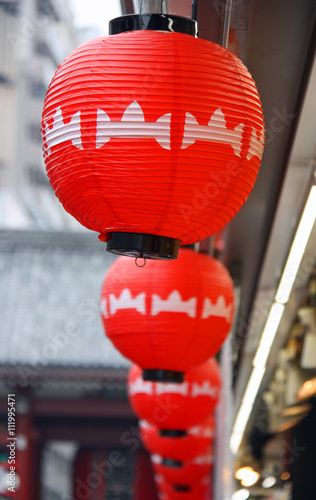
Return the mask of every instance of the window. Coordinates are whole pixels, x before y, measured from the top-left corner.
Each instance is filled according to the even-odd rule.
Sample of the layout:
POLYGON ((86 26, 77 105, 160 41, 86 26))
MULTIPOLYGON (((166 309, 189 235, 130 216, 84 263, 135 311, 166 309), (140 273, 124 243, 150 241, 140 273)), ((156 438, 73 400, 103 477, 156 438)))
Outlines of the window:
POLYGON ((45 85, 40 81, 30 81, 30 92, 32 96, 40 99, 44 99, 45 98, 47 89, 45 85))
POLYGON ((28 127, 28 135, 31 140, 37 143, 41 143, 42 142, 41 129, 39 124, 29 124, 28 127))
POLYGON ((0 4, 0 8, 1 8, 6 11, 13 15, 17 15, 18 13, 18 1, 16 0, 9 0, 7 1, 1 1, 0 4))
POLYGON ((28 173, 30 181, 34 186, 49 187, 50 187, 48 179, 44 171, 42 166, 38 166, 32 165, 28 167, 28 173))

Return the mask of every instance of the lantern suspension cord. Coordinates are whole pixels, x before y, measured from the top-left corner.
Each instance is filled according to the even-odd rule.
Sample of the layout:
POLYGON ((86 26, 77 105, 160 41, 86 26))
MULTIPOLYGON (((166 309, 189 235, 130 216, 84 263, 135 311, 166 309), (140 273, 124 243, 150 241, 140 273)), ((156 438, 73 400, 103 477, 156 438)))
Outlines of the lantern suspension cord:
POLYGON ((143 23, 142 13, 143 7, 143 0, 141 0, 140 5, 139 11, 139 15, 141 23, 142 25, 143 23))
POLYGON ((231 19, 232 5, 232 0, 226 0, 225 7, 224 22, 223 26, 222 41, 221 45, 225 48, 227 49, 228 47, 229 35, 231 19))
POLYGON ((197 21, 197 14, 198 4, 198 0, 194 0, 192 1, 191 10, 191 18, 196 21, 197 21))
MULTIPOLYGON (((143 1, 144 0, 141 0, 140 5, 139 14, 142 20, 143 1)), ((164 0, 161 0, 160 7, 160 11, 162 15, 163 13, 163 6, 164 0)))

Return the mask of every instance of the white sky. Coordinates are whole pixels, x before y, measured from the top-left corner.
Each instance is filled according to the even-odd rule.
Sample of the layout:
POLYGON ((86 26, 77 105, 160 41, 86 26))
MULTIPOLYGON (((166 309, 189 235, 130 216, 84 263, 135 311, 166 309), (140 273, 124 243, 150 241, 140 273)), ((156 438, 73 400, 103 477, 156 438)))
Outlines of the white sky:
POLYGON ((78 27, 95 26, 100 29, 100 35, 108 35, 108 24, 110 20, 121 15, 120 0, 71 0, 70 4, 74 13, 75 22, 78 27))

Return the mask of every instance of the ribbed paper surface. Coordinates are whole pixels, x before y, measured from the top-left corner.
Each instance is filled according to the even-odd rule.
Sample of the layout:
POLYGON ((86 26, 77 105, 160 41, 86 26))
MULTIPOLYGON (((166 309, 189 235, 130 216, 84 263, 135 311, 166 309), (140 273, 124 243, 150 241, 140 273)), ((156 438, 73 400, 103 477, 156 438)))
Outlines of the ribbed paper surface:
POLYGON ((245 202, 256 180, 261 159, 264 139, 263 119, 260 100, 254 82, 244 66, 233 54, 216 44, 184 34, 147 31, 138 31, 94 39, 75 50, 59 68, 50 85, 45 102, 42 125, 45 162, 50 182, 64 208, 88 228, 100 232, 105 240, 108 232, 121 231, 155 234, 179 239, 183 244, 192 243, 211 235, 229 222, 245 202))
POLYGON ((220 371, 216 359, 212 359, 188 371, 182 384, 169 384, 157 382, 142 381, 141 369, 137 365, 133 365, 129 372, 128 381, 128 394, 130 403, 138 417, 145 420, 161 429, 174 430, 185 430, 202 423, 214 410, 218 401, 221 383, 220 371))
POLYGON ((189 249, 181 249, 177 260, 171 261, 148 260, 144 268, 136 267, 134 260, 127 257, 120 257, 113 263, 106 276, 101 290, 101 313, 106 333, 113 343, 122 354, 145 369, 155 369, 172 370, 184 372, 206 360, 218 352, 230 330, 234 311, 234 292, 232 280, 226 268, 216 259, 189 249))

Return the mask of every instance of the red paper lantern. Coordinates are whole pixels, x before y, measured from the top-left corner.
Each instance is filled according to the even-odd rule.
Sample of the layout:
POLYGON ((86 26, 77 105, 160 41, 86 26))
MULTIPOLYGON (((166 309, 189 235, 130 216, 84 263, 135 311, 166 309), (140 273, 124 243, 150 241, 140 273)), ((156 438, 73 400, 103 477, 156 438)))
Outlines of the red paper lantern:
POLYGON ((160 436, 158 428, 150 424, 144 420, 140 421, 140 436, 147 450, 152 454, 157 454, 163 457, 179 461, 187 461, 205 453, 209 449, 214 436, 214 418, 212 415, 207 421, 196 427, 189 429, 188 430, 185 436, 172 437, 164 436, 160 436))
POLYGON ((144 268, 139 269, 131 259, 121 257, 116 260, 106 275, 101 292, 101 312, 106 334, 121 353, 144 369, 144 380, 166 380, 178 382, 183 380, 183 373, 214 355, 220 348, 230 330, 234 311, 234 292, 232 280, 226 268, 216 259, 189 249, 182 249, 178 260, 172 262, 148 261, 144 268))
POLYGON ((178 462, 166 459, 157 455, 152 455, 151 458, 155 473, 161 475, 169 482, 176 485, 185 486, 191 486, 200 481, 206 476, 210 476, 213 465, 213 455, 209 453, 198 457, 197 457, 191 461, 185 462, 178 462))
POLYGON ((226 225, 247 200, 257 177, 263 150, 264 128, 261 104, 255 84, 243 63, 233 54, 219 45, 187 34, 195 32, 194 22, 173 16, 134 16, 135 24, 128 26, 130 18, 112 22, 112 32, 129 31, 96 38, 80 46, 58 68, 49 87, 44 106, 42 125, 44 156, 49 180, 64 208, 86 227, 100 233, 100 239, 108 242, 108 250, 117 253, 155 258, 176 258, 179 244, 190 244, 205 238, 226 225))
POLYGON ((213 412, 218 401, 221 383, 220 372, 217 362, 214 358, 201 365, 188 371, 185 376, 185 381, 179 384, 144 381, 141 375, 141 370, 136 364, 131 367, 128 377, 128 394, 131 405, 138 417, 146 420, 153 425, 157 426, 162 431, 160 434, 173 436, 178 434, 182 435, 184 431, 201 423, 213 412))

